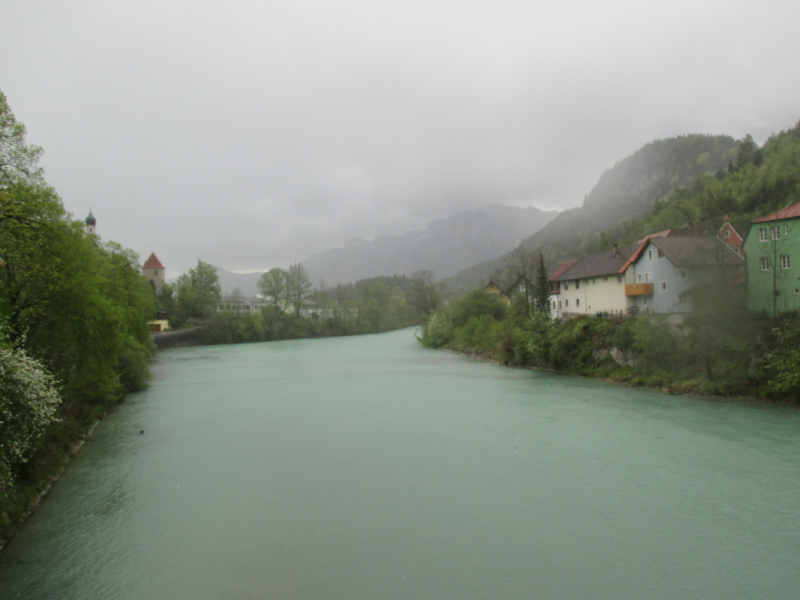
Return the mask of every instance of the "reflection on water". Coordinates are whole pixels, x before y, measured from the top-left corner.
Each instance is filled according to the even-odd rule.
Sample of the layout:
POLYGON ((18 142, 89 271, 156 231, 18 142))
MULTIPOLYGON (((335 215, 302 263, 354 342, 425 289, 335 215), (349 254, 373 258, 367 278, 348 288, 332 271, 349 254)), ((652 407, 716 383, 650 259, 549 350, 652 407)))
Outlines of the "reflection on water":
POLYGON ((151 390, 133 396, 104 421, 72 467, 0 561, 0 598, 93 599, 207 599, 540 598, 795 598, 800 585, 800 507, 800 419, 794 409, 671 396, 554 374, 505 368, 419 347, 410 331, 373 336, 173 350, 160 354, 151 390))

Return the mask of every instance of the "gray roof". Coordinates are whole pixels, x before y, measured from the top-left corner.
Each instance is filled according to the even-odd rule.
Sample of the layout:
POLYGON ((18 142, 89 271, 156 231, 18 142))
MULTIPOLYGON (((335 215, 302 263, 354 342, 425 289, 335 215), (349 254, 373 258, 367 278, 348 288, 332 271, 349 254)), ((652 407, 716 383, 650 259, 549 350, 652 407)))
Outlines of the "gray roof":
POLYGON ((571 267, 562 273, 556 280, 561 281, 566 281, 585 278, 618 274, 622 268, 640 247, 641 243, 617 249, 611 249, 586 255, 571 267))
POLYGON ((669 238, 653 238, 648 241, 662 251, 669 260, 676 266, 707 266, 723 264, 732 265, 744 265, 745 259, 739 255, 732 249, 714 237, 681 237, 669 238))

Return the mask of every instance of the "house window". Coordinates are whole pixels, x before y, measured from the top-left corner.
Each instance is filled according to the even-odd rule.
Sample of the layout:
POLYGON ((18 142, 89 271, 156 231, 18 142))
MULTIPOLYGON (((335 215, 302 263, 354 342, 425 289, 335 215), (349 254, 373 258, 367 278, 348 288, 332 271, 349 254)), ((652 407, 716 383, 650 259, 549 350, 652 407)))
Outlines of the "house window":
POLYGON ((596 279, 594 278, 592 278, 592 284, 595 284, 596 283, 596 279))
POLYGON ((579 289, 580 287, 580 280, 575 280, 575 285, 576 289, 579 289))
POLYGON ((687 300, 687 294, 685 293, 683 293, 678 295, 678 304, 685 304, 687 300))
POLYGON ((759 231, 759 241, 762 242, 766 242, 767 240, 767 229, 765 228, 760 228, 759 231))
POLYGON ((642 283, 643 281, 643 274, 640 273, 636 275, 636 279, 637 283, 642 283))
POLYGON ((618 275, 617 278, 618 283, 622 283, 622 275, 618 275))
POLYGON ((780 227, 778 226, 774 226, 771 228, 772 232, 772 240, 779 240, 780 238, 780 227))
POLYGON ((580 305, 580 299, 576 299, 576 307, 579 307, 580 305))
POLYGON ((760 260, 760 265, 761 271, 768 271, 769 269, 769 258, 767 257, 762 257, 760 260))
POLYGON ((784 230, 784 235, 787 236, 789 235, 789 226, 787 225, 785 225, 784 230))
POLYGON ((519 291, 521 292, 525 292, 525 286, 524 284, 520 284, 519 287, 519 291))
POLYGON ((681 270, 680 273, 680 277, 682 278, 686 278, 686 272, 685 270, 681 270))
POLYGON ((558 301, 558 308, 561 309, 561 301, 558 301))
POLYGON ((661 259, 665 256, 664 255, 663 251, 659 249, 658 252, 658 258, 661 259))
POLYGON ((653 255, 652 250, 649 250, 648 253, 648 260, 652 260, 653 255))
POLYGON ((729 230, 725 230, 723 234, 723 238, 725 239, 729 239, 731 237, 731 233, 729 230))
POLYGON ((158 275, 158 271, 156 270, 154 270, 154 276, 157 276, 158 275))
POLYGON ((667 283, 665 282, 661 282, 661 289, 662 291, 666 291, 667 289, 667 283))
POLYGON ((784 270, 788 270, 790 267, 790 259, 789 255, 782 255, 781 258, 781 269, 784 270))
POLYGON ((569 306, 569 302, 567 298, 566 300, 565 298, 564 303, 565 308, 568 308, 569 306))
POLYGON ((608 281, 608 276, 604 276, 603 281, 606 282, 608 281))
POLYGON ((798 288, 794 288, 794 294, 796 295, 800 295, 800 289, 798 288))
POLYGON ((569 288, 568 282, 564 282, 564 290, 568 290, 569 288))
POLYGON ((643 300, 643 304, 646 305, 647 305, 647 297, 644 297, 643 300))

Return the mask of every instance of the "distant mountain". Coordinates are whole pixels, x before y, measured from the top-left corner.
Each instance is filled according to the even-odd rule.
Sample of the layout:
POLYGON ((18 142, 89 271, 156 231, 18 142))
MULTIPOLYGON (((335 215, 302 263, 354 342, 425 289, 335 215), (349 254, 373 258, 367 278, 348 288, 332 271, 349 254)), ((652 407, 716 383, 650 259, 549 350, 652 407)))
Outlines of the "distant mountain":
MULTIPOLYGON (((739 143, 730 136, 715 136, 695 134, 651 142, 603 173, 597 183, 585 198, 582 206, 561 212, 556 218, 521 243, 528 249, 543 248, 549 263, 554 263, 560 260, 579 256, 597 250, 603 235, 613 238, 622 234, 625 219, 638 219, 654 208, 655 202, 680 188, 691 188, 700 177, 712 177, 736 162, 739 143)), ((491 277, 500 282, 517 277, 508 267, 513 261, 506 256, 471 266, 445 281, 446 288, 451 294, 460 295, 470 288, 484 284, 491 277)))
POLYGON ((304 264, 314 282, 324 279, 329 286, 381 275, 409 275, 418 270, 432 270, 437 278, 450 276, 472 264, 502 255, 527 236, 540 229, 556 217, 558 211, 543 211, 535 207, 522 208, 495 205, 433 221, 425 230, 412 231, 399 235, 382 235, 369 242, 362 239, 352 240, 342 247, 309 257, 304 264))

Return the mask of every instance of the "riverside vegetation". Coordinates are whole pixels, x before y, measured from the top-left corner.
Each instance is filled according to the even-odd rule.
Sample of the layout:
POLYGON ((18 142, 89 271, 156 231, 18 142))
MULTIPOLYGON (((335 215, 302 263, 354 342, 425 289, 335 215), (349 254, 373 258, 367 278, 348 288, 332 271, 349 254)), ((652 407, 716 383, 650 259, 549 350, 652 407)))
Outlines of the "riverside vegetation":
POLYGON ((114 243, 100 244, 96 236, 84 234, 83 225, 68 216, 56 192, 46 184, 38 162, 42 149, 25 144, 25 128, 10 111, 4 93, 0 93, 0 546, 44 486, 63 468, 76 441, 83 437, 88 428, 127 392, 145 387, 152 346, 147 322, 154 312, 153 294, 141 274, 137 255, 114 243))
POLYGON ((96 236, 84 234, 83 225, 68 216, 56 192, 46 183, 38 163, 42 149, 25 143, 25 127, 15 119, 0 91, 0 534, 0 545, 13 531, 33 500, 67 462, 74 444, 105 411, 128 392, 143 388, 148 380, 148 360, 153 350, 147 323, 154 311, 152 291, 140 273, 138 255, 114 243, 101 244, 96 236))
POLYGON ((554 369, 585 376, 606 378, 636 386, 654 386, 673 392, 690 392, 730 396, 754 396, 784 401, 797 401, 800 391, 800 324, 794 316, 772 321, 736 310, 701 312, 678 324, 664 314, 644 315, 631 320, 583 316, 564 321, 552 321, 547 311, 528 307, 520 300, 508 308, 498 299, 489 297, 480 290, 474 290, 454 303, 431 314, 424 327, 420 342, 427 347, 449 349, 494 360, 507 365, 554 369))

